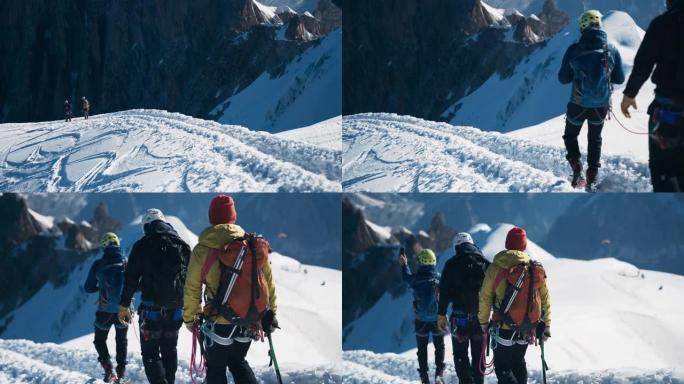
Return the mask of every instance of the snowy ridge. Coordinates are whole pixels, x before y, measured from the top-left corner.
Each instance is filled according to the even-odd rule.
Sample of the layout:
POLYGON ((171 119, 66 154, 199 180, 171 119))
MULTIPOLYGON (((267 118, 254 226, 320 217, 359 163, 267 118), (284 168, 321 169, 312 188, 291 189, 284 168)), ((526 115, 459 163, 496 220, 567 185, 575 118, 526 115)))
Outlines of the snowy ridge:
POLYGON ((189 191, 334 191, 340 190, 340 152, 278 137, 262 132, 255 132, 243 127, 224 125, 179 114, 155 110, 132 110, 93 116, 89 120, 75 119, 70 123, 59 121, 18 124, 4 124, 0 133, 0 190, 57 192, 64 191, 98 192, 115 191, 161 191, 166 192, 189 191))
MULTIPOLYGON (((547 273, 552 306, 551 339, 545 344, 547 361, 551 368, 548 373, 549 383, 684 383, 684 357, 678 352, 684 342, 684 331, 679 324, 684 316, 684 311, 678 303, 684 290, 684 276, 638 269, 632 265, 613 258, 598 259, 590 261, 556 258, 530 240, 528 250, 533 258, 541 261, 547 273)), ((388 293, 366 313, 346 327, 343 359, 348 363, 365 367, 365 371, 349 383, 377 383, 371 377, 390 377, 384 382, 395 383, 415 382, 418 378, 410 293, 394 298, 388 293), (401 322, 396 319, 403 317, 408 319, 401 322), (386 313, 394 313, 390 319, 386 313)), ((504 247, 505 234, 511 224, 498 224, 493 228, 481 223, 472 229, 474 239, 489 260, 504 247)), ((540 367, 539 348, 530 345, 526 356, 527 366, 533 371, 529 383, 540 383, 540 367)), ((446 340, 447 383, 457 381, 451 358, 451 342, 446 340)), ((439 257, 440 270, 449 254, 439 257)), ((489 377, 487 383, 496 383, 495 377, 489 377)), ((429 357, 433 361, 433 349, 429 348, 429 357)))
MULTIPOLYGON (((399 355, 392 353, 376 353, 368 351, 344 351, 343 356, 346 365, 350 365, 355 367, 354 375, 345 378, 344 383, 355 384, 385 383, 390 384, 405 384, 418 382, 416 371, 417 367, 415 352, 399 355)), ((632 383, 645 384, 681 383, 684 378, 682 375, 669 370, 653 370, 645 372, 641 369, 604 370, 597 372, 585 372, 578 370, 552 370, 547 371, 547 383, 559 384, 596 383, 609 384, 613 383, 618 384, 632 383)), ((445 375, 445 381, 449 383, 456 383, 458 379, 455 372, 451 354, 447 352, 445 375)), ((542 382, 541 373, 537 368, 530 372, 528 384, 537 384, 542 382)), ((485 383, 493 384, 497 382, 496 377, 492 375, 485 378, 485 383)), ((536 350, 534 354, 528 352, 527 361, 538 358, 536 350)), ((446 340, 446 345, 449 346, 450 342, 446 340)), ((551 363, 548 356, 547 362, 551 363)))
MULTIPOLYGON (((51 343, 40 344, 25 340, 0 340, 0 383, 7 384, 11 383, 15 384, 34 383, 48 384, 101 383, 102 372, 92 348, 69 348, 51 343)), ((288 383, 339 383, 341 378, 329 368, 317 367, 295 367, 291 366, 280 366, 284 381, 288 383)), ((134 383, 142 383, 147 382, 139 353, 129 353, 127 369, 127 376, 134 383)), ((259 383, 273 384, 277 383, 273 369, 265 366, 253 368, 259 383)), ((189 364, 187 360, 179 360, 179 365, 175 380, 179 383, 190 383, 189 370, 189 364)))
MULTIPOLYGON (((570 173, 565 156, 565 150, 561 145, 544 144, 508 136, 495 132, 484 132, 478 129, 428 121, 408 116, 382 113, 370 113, 344 117, 343 143, 343 186, 346 191, 421 192, 470 192, 474 191, 527 192, 563 192, 574 191, 569 182, 570 173)), ((621 156, 604 155, 600 175, 603 191, 650 191, 649 171, 646 163, 621 156)))
POLYGON ((314 145, 338 151, 342 150, 342 117, 338 116, 310 126, 286 131, 275 134, 276 136, 288 139, 302 141, 314 145))

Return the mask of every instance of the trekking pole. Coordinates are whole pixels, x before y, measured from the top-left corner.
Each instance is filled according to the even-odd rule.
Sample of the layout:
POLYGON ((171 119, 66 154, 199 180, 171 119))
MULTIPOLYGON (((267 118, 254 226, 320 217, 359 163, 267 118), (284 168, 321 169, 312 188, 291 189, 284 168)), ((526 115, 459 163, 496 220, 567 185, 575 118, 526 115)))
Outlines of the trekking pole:
POLYGON ((541 351, 542 371, 542 384, 546 384, 546 371, 548 370, 548 366, 545 359, 544 347, 544 343, 543 339, 541 339, 540 344, 541 351))
MULTIPOLYGON (((282 378, 281 375, 276 357, 275 352, 273 345, 272 339, 271 332, 267 332, 267 337, 269 344, 269 354, 271 359, 271 363, 273 364, 277 379, 279 384, 283 384, 282 378)), ((270 363, 269 366, 271 365, 270 363)))

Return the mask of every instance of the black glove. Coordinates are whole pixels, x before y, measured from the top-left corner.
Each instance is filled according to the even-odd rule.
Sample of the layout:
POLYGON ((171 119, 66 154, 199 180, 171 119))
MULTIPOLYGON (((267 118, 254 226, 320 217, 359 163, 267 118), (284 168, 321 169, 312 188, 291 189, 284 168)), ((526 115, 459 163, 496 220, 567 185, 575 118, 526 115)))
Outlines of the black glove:
POLYGON ((278 324, 278 322, 274 312, 271 310, 267 310, 263 317, 261 321, 262 325, 262 329, 267 333, 271 333, 280 328, 278 324))
POLYGON ((546 327, 545 322, 541 321, 537 324, 536 331, 536 338, 540 340, 544 341, 548 340, 551 336, 549 327, 546 327))

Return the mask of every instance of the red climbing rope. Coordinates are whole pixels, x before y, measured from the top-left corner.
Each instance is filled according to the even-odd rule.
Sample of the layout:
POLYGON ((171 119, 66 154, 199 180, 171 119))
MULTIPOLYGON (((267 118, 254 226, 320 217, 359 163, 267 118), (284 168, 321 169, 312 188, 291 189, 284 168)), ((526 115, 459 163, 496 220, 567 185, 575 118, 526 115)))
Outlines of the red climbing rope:
POLYGON ((204 354, 200 351, 199 363, 197 357, 200 329, 200 323, 201 322, 197 321, 193 324, 192 335, 191 359, 190 366, 190 374, 191 380, 193 384, 198 384, 203 382, 203 380, 195 381, 205 374, 206 370, 206 362, 204 354))
POLYGON ((479 364, 479 369, 480 373, 486 376, 490 374, 494 371, 494 362, 493 358, 488 364, 486 358, 486 354, 488 349, 489 339, 489 334, 483 335, 482 348, 479 364))
POLYGON ((611 108, 611 110, 609 110, 610 115, 612 115, 616 122, 625 130, 633 134, 643 135, 647 135, 650 133, 648 132, 641 132, 632 130, 628 128, 624 125, 621 122, 614 113, 611 108))

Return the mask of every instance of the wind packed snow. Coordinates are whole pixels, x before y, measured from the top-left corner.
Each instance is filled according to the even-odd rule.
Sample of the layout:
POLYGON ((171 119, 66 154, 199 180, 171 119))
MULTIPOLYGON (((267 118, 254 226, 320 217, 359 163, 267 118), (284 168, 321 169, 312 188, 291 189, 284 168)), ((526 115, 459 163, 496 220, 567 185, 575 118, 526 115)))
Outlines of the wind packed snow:
MULTIPOLYGON (((408 116, 400 116, 395 114, 376 113, 345 116, 343 123, 343 187, 345 191, 396 192, 567 192, 575 191, 570 184, 570 173, 565 156, 565 149, 561 146, 539 143, 494 132, 485 132, 475 128, 428 121, 408 116)), ((651 190, 648 163, 623 156, 606 154, 602 157, 601 180, 601 191, 639 192, 651 190)))
POLYGON ((75 119, 71 122, 57 121, 37 123, 3 124, 0 130, 0 190, 63 192, 145 191, 150 192, 211 191, 261 191, 265 192, 288 191, 339 191, 341 152, 231 125, 224 125, 179 114, 155 110, 131 110, 121 112, 92 116, 89 120, 75 119))
MULTIPOLYGON (((101 255, 93 255, 73 270, 64 285, 47 284, 30 299, 2 319, 3 330, 0 335, 0 383, 95 383, 102 375, 92 343, 94 314, 97 305, 97 294, 85 294, 82 287, 91 264, 101 255), (38 313, 40 318, 40 326, 36 326, 38 313)), ((270 256, 277 291, 279 323, 282 329, 273 334, 274 344, 281 369, 286 383, 337 383, 341 380, 335 370, 341 364, 341 271, 327 268, 305 265, 293 258, 274 252, 270 256)), ((275 376, 269 367, 268 346, 266 342, 254 342, 247 358, 256 371, 258 382, 275 383, 275 376)), ((129 377, 135 382, 146 382, 141 362, 137 318, 134 325, 128 329, 129 362, 129 377)), ((189 383, 189 366, 192 335, 182 326, 178 346, 180 362, 177 383, 189 383)), ((143 235, 138 218, 121 230, 122 249, 128 253, 134 242, 143 235)), ((191 246, 197 243, 197 237, 176 216, 165 217, 191 246)), ((112 354, 115 349, 113 331, 107 343, 112 354)))
POLYGON ((275 134, 276 136, 288 139, 300 141, 310 144, 337 151, 342 151, 342 117, 339 116, 320 122, 310 126, 286 131, 275 134))
MULTIPOLYGON (((590 261, 556 258, 530 240, 529 252, 533 258, 542 261, 547 273, 552 305, 551 339, 545 344, 549 383, 684 383, 684 357, 680 352, 684 337, 681 321, 684 316, 684 309, 679 304, 684 287, 684 277, 667 273, 641 270, 630 264, 611 258, 590 261)), ((346 383, 408 383, 418 381, 416 353, 412 319, 411 296, 409 292, 393 299, 387 294, 361 317, 347 326, 343 358, 349 364, 359 367, 358 373, 346 383)), ((483 250, 484 255, 491 260, 496 252, 504 249, 505 236, 501 235, 510 228, 511 224, 498 224, 493 228, 482 224, 473 229, 474 240, 483 250)), ((540 349, 531 345, 526 356, 527 365, 533 371, 529 383, 540 383, 540 349)), ((457 382, 451 356, 451 341, 446 339, 447 382, 457 382)), ((439 258, 439 270, 449 256, 447 252, 439 258)), ((428 347, 430 359, 434 365, 433 348, 428 347)), ((494 376, 488 378, 487 383, 496 383, 494 376)))
POLYGON ((236 124, 270 132, 278 132, 310 125, 341 115, 341 71, 342 31, 338 28, 316 42, 288 65, 281 73, 275 74, 264 73, 243 90, 218 104, 209 114, 218 118, 219 122, 226 124, 236 124))

